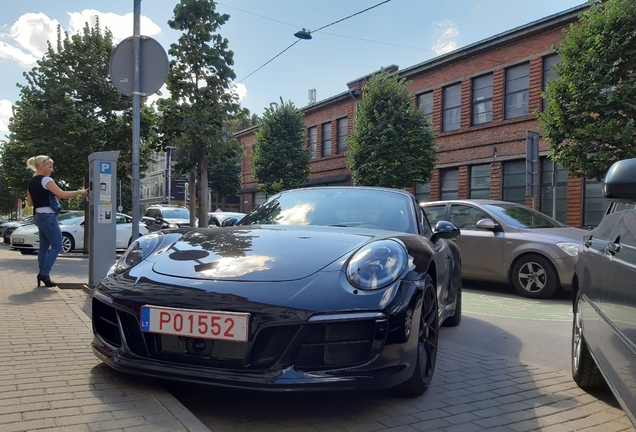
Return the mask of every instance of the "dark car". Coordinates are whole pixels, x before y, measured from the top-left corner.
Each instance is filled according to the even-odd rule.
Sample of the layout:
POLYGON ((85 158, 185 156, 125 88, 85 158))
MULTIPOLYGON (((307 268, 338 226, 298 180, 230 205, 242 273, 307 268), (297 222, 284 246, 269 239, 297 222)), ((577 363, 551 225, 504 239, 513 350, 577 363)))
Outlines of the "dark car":
POLYGON ((245 215, 245 213, 235 212, 223 212, 217 211, 208 213, 209 218, 208 225, 213 226, 221 227, 226 220, 229 222, 232 218, 236 220, 231 220, 234 224, 242 219, 245 215))
POLYGON ((493 200, 476 200, 431 201, 421 205, 432 225, 439 220, 449 220, 461 230, 461 235, 455 241, 461 250, 462 260, 462 277, 469 280, 491 281, 511 284, 521 295, 531 298, 547 298, 553 296, 560 287, 569 291, 574 264, 581 239, 587 231, 567 226, 529 207, 516 203, 493 200))
POLYGON ((94 337, 92 345, 95 354, 110 367, 122 371, 168 379, 263 390, 318 390, 396 387, 408 394, 421 394, 429 386, 436 365, 439 324, 458 325, 461 318, 460 252, 450 239, 458 236, 458 229, 449 222, 440 222, 433 231, 413 196, 403 190, 357 187, 321 187, 280 192, 244 217, 235 227, 154 231, 136 241, 95 289, 92 304, 94 337))
POLYGON ((152 205, 147 208, 141 220, 142 223, 147 227, 149 231, 154 231, 164 229, 170 229, 181 228, 190 226, 190 211, 185 207, 174 205, 152 205))
POLYGON ((606 175, 603 187, 603 194, 611 203, 600 224, 583 237, 581 250, 576 261, 572 287, 574 313, 572 337, 572 371, 574 380, 581 388, 592 389, 609 386, 627 415, 636 428, 636 207, 636 159, 628 159, 614 163, 606 175))

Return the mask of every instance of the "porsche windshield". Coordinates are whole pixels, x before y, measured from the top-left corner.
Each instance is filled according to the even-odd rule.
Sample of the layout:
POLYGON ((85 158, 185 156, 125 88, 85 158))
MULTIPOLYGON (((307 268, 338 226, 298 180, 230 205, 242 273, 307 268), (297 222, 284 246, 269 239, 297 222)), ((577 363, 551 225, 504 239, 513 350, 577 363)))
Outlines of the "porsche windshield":
POLYGON ((513 204, 487 204, 483 206, 508 224, 517 228, 553 228, 564 227, 567 226, 549 217, 544 214, 525 206, 513 204))
POLYGON ((274 196, 244 217, 237 225, 269 224, 284 225, 312 225, 367 228, 416 233, 416 227, 412 202, 407 195, 389 190, 377 190, 351 187, 347 188, 330 187, 326 188, 306 189, 284 192, 274 196))

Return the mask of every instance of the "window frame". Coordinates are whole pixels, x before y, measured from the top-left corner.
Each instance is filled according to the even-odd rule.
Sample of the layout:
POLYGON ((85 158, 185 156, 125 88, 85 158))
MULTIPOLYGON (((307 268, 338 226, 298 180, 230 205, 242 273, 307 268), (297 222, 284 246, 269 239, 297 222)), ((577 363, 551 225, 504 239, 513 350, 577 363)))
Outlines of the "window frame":
POLYGON ((523 117, 529 114, 529 98, 530 76, 530 64, 526 62, 505 69, 505 83, 504 106, 504 120, 523 117), (517 96, 521 96, 521 104, 510 105, 510 99, 513 95, 517 101, 517 96), (524 75, 512 76, 522 70, 524 75))
POLYGON ((493 73, 489 73, 473 78, 472 81, 471 104, 472 112, 471 121, 472 126, 476 126, 492 122, 492 110, 493 88, 493 73), (484 105, 486 108, 483 112, 478 112, 478 107, 484 105), (477 117, 485 116, 484 121, 476 121, 477 117), (479 82, 486 80, 489 79, 489 84, 485 85, 479 82), (476 96, 479 92, 483 93, 483 96, 476 96), (480 85, 477 88, 477 82, 480 85))
POLYGON ((425 118, 428 119, 428 127, 431 128, 433 121, 433 90, 417 95, 417 106, 421 109, 423 113, 425 118))
POLYGON ((488 162, 488 164, 482 164, 470 166, 470 174, 469 191, 469 195, 470 199, 490 199, 491 166, 488 162), (474 180, 475 178, 480 179, 487 178, 487 186, 476 186, 474 180), (487 168, 487 175, 481 175, 475 176, 475 168, 487 168), (475 192, 482 192, 482 190, 486 192, 485 196, 476 196, 475 192))
POLYGON ((462 88, 461 81, 443 88, 442 130, 444 132, 454 131, 460 129, 461 125, 461 102, 462 88), (458 90, 458 94, 447 94, 450 92, 450 91, 458 90), (453 102, 455 98, 457 98, 457 102, 453 102))
POLYGON ((317 126, 313 126, 308 128, 308 146, 311 151, 311 159, 316 159, 317 157, 317 126))
POLYGON ((332 154, 331 144, 332 140, 331 136, 332 132, 332 126, 331 122, 326 122, 321 125, 322 139, 321 145, 322 145, 321 153, 322 157, 329 156, 332 154), (328 128, 328 132, 326 131, 328 128))
POLYGON ((348 135, 348 117, 344 117, 337 120, 337 154, 344 154, 348 147, 345 140, 348 135), (344 134, 342 134, 342 129, 344 129, 344 134), (344 123, 344 128, 341 127, 344 123))

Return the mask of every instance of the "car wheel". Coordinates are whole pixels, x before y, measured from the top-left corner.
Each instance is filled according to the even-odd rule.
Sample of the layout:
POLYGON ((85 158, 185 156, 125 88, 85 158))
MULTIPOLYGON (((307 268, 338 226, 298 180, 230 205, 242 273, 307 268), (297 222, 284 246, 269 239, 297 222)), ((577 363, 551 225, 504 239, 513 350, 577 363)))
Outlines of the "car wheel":
POLYGON ((65 254, 68 253, 75 248, 75 243, 73 238, 70 234, 66 233, 62 233, 62 248, 61 253, 65 254))
POLYGON ((36 250, 24 249, 23 249, 19 251, 23 255, 31 255, 37 252, 36 250))
POLYGON ((590 353, 583 335, 580 296, 577 299, 575 311, 573 319, 571 356, 572 372, 573 379, 579 387, 592 390, 605 388, 607 385, 602 375, 590 353))
POLYGON ((462 315, 462 291, 461 286, 458 291, 455 306, 455 310, 452 316, 445 319, 442 326, 449 327, 453 327, 459 325, 461 321, 462 315))
POLYGON ((548 298, 555 294, 559 285, 556 271, 548 259, 540 255, 535 254, 531 254, 522 257, 518 260, 513 269, 512 276, 512 281, 515 288, 522 296, 533 298, 548 298))
POLYGON ((438 342, 439 320, 438 301, 435 287, 431 278, 427 275, 425 281, 425 287, 422 296, 422 303, 418 331, 417 358, 414 373, 407 381, 400 385, 399 390, 404 394, 411 396, 419 396, 429 387, 434 373, 436 361, 438 342))

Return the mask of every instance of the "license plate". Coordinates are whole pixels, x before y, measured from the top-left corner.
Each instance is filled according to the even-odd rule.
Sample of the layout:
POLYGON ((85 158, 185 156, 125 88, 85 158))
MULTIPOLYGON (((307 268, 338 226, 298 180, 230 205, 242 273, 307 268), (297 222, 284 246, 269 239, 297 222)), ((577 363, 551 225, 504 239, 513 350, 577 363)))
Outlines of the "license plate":
POLYGON ((239 313, 181 309, 146 305, 141 308, 141 330, 145 332, 200 338, 244 342, 248 341, 248 331, 249 313, 239 313))
POLYGON ((24 243, 24 239, 20 238, 15 238, 11 241, 15 244, 20 244, 24 243))

